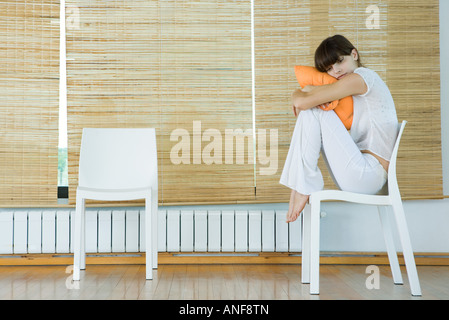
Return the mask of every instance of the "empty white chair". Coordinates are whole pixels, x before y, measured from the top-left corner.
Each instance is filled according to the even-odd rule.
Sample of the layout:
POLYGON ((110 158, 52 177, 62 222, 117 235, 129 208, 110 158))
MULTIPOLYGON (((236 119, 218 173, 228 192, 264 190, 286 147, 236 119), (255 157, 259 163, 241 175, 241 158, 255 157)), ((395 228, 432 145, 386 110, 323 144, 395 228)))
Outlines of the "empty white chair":
POLYGON ((80 152, 79 167, 79 177, 76 198, 76 208, 74 236, 74 257, 73 280, 80 280, 80 269, 85 269, 85 199, 107 201, 123 201, 145 199, 145 232, 146 266, 146 279, 152 279, 152 269, 157 267, 157 221, 158 199, 158 180, 156 134, 154 128, 131 129, 123 128, 85 128, 83 132, 80 152))
POLYGON ((319 294, 319 290, 320 220, 320 209, 321 201, 330 200, 334 200, 365 204, 378 206, 379 215, 384 235, 394 283, 398 284, 402 284, 402 277, 396 252, 388 213, 392 211, 386 209, 391 207, 396 223, 402 248, 412 295, 421 295, 421 291, 407 224, 406 221, 396 175, 396 163, 400 140, 407 121, 403 121, 399 128, 399 132, 396 141, 389 166, 387 183, 388 189, 387 195, 368 195, 342 191, 338 190, 324 190, 313 193, 309 196, 309 201, 303 212, 303 241, 302 264, 302 283, 310 283, 310 294, 319 294))

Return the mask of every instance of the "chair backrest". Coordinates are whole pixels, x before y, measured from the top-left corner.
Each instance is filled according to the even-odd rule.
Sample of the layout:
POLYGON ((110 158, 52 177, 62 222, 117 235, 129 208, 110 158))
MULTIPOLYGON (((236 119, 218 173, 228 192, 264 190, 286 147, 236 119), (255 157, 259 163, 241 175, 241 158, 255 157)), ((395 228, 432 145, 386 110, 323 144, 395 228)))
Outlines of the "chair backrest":
POLYGON ((78 185, 82 187, 101 189, 126 189, 139 188, 157 185, 157 157, 156 136, 154 128, 131 129, 127 128, 84 128, 83 132, 80 152, 79 169, 79 178, 78 185))
POLYGON ((397 157, 401 138, 407 122, 406 120, 405 120, 398 124, 398 133, 391 157, 389 166, 388 171, 388 186, 390 192, 393 188, 398 188, 397 183, 396 171, 397 157))

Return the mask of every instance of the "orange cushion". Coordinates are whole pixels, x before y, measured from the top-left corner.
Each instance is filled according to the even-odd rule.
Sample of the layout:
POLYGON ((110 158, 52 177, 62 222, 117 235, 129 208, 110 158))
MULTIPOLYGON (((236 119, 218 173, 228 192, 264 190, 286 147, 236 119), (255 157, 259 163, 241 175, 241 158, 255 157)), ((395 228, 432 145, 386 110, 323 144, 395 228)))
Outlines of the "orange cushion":
MULTIPOLYGON (((337 79, 329 75, 329 74, 318 71, 316 68, 308 66, 295 66, 294 68, 296 77, 300 86, 303 88, 308 85, 316 86, 330 84, 338 81, 337 79)), ((353 119, 353 101, 352 96, 350 96, 334 101, 330 102, 327 107, 322 107, 323 110, 334 110, 337 115, 341 120, 345 126, 348 131, 351 128, 353 119)))

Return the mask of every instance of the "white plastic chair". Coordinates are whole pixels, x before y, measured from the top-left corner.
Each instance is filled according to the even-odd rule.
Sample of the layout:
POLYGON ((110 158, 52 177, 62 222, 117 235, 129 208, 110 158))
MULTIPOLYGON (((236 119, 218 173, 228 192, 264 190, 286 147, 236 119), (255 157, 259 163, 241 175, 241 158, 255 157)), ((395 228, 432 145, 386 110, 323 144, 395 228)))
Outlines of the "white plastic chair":
POLYGON ((157 158, 156 136, 154 128, 133 129, 117 128, 112 129, 86 128, 83 131, 80 153, 79 166, 79 177, 76 198, 76 210, 74 236, 74 257, 73 280, 80 281, 80 269, 85 269, 85 199, 108 201, 123 201, 145 199, 145 232, 146 266, 146 279, 152 279, 152 269, 157 267, 157 221, 158 199, 158 181, 157 158))
POLYGON ((407 121, 403 121, 400 126, 399 131, 389 166, 387 183, 388 189, 387 195, 372 195, 360 194, 336 190, 324 190, 312 193, 309 198, 309 201, 303 212, 303 241, 302 264, 302 283, 310 283, 310 294, 319 294, 319 270, 320 214, 320 207, 321 201, 328 200, 334 200, 365 204, 378 206, 378 209, 385 240, 394 283, 399 284, 403 283, 398 260, 393 240, 393 237, 387 208, 391 206, 395 219, 402 248, 412 295, 417 296, 421 296, 421 291, 407 224, 406 221, 396 175, 396 163, 400 140, 407 121))

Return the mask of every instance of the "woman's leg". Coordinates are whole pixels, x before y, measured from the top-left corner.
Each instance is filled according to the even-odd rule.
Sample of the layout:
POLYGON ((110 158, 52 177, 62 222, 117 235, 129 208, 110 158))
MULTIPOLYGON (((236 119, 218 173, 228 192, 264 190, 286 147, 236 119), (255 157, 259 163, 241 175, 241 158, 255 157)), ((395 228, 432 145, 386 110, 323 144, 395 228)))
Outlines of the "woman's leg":
POLYGON ((290 146, 281 176, 280 183, 304 195, 308 195, 323 188, 323 180, 321 172, 318 166, 318 161, 320 154, 322 144, 321 139, 321 125, 318 117, 315 116, 312 108, 308 110, 301 111, 298 116, 291 140, 290 146))
POLYGON ((291 194, 288 213, 287 212, 286 221, 287 223, 295 221, 303 210, 308 201, 309 197, 309 195, 304 195, 300 193, 293 189, 292 188, 291 194))
POLYGON ((323 189, 323 180, 321 172, 317 165, 320 154, 321 146, 321 126, 316 116, 314 115, 312 110, 306 110, 299 113, 294 131, 292 137, 289 151, 286 159, 281 177, 280 183, 292 189, 290 197, 289 206, 286 222, 290 222, 295 221, 307 203, 309 196, 312 192, 323 189))
POLYGON ((375 193, 382 187, 386 180, 386 175, 377 160, 373 162, 374 157, 366 154, 362 154, 337 116, 333 111, 325 111, 315 108, 300 113, 296 124, 288 154, 281 177, 280 183, 294 190, 292 191, 287 218, 287 222, 294 221, 303 209, 311 193, 322 189, 324 184, 321 172, 317 165, 321 149, 323 149, 332 175, 337 185, 343 190, 365 193, 375 193))
POLYGON ((292 137, 289 151, 286 159, 281 177, 280 183, 292 189, 290 197, 288 213, 287 212, 286 222, 290 222, 295 221, 307 203, 310 193, 322 189, 323 185, 323 179, 320 171, 317 165, 320 154, 321 146, 321 128, 318 120, 314 115, 312 110, 306 110, 299 113, 294 131, 292 137))
POLYGON ((387 179, 387 174, 385 170, 376 158, 369 154, 361 152, 350 136, 349 132, 337 121, 331 119, 337 116, 327 111, 315 114, 321 119, 322 149, 324 157, 335 183, 341 190, 366 194, 375 194, 381 190, 387 179))

